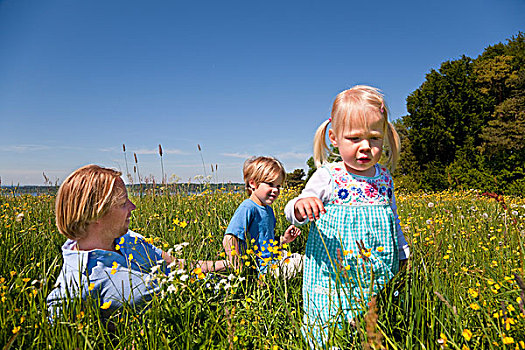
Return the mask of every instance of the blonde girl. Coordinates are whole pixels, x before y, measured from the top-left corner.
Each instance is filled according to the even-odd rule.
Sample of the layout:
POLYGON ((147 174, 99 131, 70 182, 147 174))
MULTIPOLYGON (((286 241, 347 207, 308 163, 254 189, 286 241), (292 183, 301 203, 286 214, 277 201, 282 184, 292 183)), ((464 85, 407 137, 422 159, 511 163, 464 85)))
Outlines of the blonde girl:
POLYGON ((290 201, 285 208, 286 218, 294 224, 303 224, 313 220, 306 248, 303 282, 303 293, 305 321, 305 334, 311 346, 328 344, 328 330, 331 324, 340 324, 342 315, 349 323, 365 308, 372 295, 378 292, 399 270, 400 260, 408 259, 408 247, 400 227, 395 200, 393 180, 388 170, 378 163, 383 152, 383 146, 388 146, 388 164, 392 170, 398 159, 400 148, 399 136, 388 119, 388 112, 382 95, 377 88, 359 85, 338 94, 333 104, 331 118, 323 122, 316 132, 314 140, 314 159, 318 168, 306 185, 300 196, 290 201), (327 162, 329 149, 325 141, 327 130, 330 143, 338 149, 341 161, 327 162))

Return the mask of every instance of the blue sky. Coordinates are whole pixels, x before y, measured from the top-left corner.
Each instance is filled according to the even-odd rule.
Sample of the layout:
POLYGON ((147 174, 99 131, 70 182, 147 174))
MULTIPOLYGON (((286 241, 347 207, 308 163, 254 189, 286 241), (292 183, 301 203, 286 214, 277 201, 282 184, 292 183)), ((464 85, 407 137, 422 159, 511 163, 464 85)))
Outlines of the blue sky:
POLYGON ((211 173, 210 164, 219 165, 214 180, 242 182, 242 162, 251 155, 272 155, 278 157, 289 171, 306 166, 305 161, 311 154, 313 134, 318 125, 329 116, 331 104, 337 93, 356 84, 367 84, 383 89, 393 120, 406 114, 405 98, 420 86, 428 72, 447 60, 457 59, 464 54, 475 59, 487 46, 502 42, 524 29, 525 5, 524 0, 476 1, 272 1, 248 1, 22 0, 0 0, 0 176, 3 184, 44 184, 43 172, 54 182, 60 182, 73 170, 85 164, 94 163, 127 171, 121 145, 126 144, 128 164, 132 169, 134 152, 138 155, 140 175, 161 178, 158 144, 164 148, 164 168, 168 177, 175 173, 183 182, 204 172, 197 144, 201 146, 207 175, 211 173))

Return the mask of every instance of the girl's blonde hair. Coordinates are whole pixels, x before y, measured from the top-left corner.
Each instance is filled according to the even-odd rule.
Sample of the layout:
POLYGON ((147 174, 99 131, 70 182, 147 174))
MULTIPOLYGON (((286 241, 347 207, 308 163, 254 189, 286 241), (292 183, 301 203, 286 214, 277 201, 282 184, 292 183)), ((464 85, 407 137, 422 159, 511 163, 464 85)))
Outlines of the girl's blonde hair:
POLYGON ((260 157, 253 157, 246 160, 243 167, 243 175, 247 192, 249 196, 253 191, 249 183, 252 180, 258 185, 263 182, 273 182, 282 177, 283 182, 284 182, 286 175, 285 169, 280 161, 272 157, 258 156, 260 157))
POLYGON ((120 178, 121 172, 91 164, 78 169, 68 176, 61 185, 58 191, 55 204, 56 224, 60 233, 73 240, 78 239, 83 237, 89 224, 103 216, 108 212, 112 205, 116 204, 125 194, 125 187, 121 186, 115 186, 116 181, 120 178))
POLYGON ((328 124, 331 123, 333 132, 338 136, 348 128, 364 126, 363 127, 368 130, 368 121, 370 116, 382 115, 384 126, 383 130, 384 138, 389 147, 389 151, 387 164, 393 172, 399 158, 400 148, 400 141, 399 136, 393 125, 388 120, 388 111, 384 101, 383 96, 379 89, 363 85, 357 85, 338 94, 333 104, 332 109, 331 118, 323 122, 318 128, 314 137, 314 162, 318 168, 327 162, 330 151, 326 141, 326 133, 328 129, 328 124))

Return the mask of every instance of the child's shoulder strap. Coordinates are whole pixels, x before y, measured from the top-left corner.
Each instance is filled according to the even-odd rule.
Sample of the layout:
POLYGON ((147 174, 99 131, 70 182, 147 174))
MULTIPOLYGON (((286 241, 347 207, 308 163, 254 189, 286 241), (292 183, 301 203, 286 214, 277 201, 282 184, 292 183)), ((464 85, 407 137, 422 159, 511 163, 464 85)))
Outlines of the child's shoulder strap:
POLYGON ((385 175, 391 177, 390 171, 384 166, 378 163, 377 166, 379 167, 379 171, 381 175, 385 175))
POLYGON ((332 197, 334 193, 335 183, 336 176, 338 172, 345 171, 346 173, 343 162, 334 162, 332 163, 325 163, 323 166, 327 171, 331 179, 330 200, 332 200, 332 197))
POLYGON ((335 162, 331 163, 326 163, 322 166, 330 173, 331 176, 336 173, 344 170, 345 169, 343 163, 341 162, 335 162))

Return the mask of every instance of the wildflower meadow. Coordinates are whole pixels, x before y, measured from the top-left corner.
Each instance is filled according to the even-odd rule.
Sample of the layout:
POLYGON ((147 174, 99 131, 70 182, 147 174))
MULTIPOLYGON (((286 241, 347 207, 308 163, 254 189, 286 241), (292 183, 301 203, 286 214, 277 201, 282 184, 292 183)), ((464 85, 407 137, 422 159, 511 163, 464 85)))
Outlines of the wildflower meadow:
MULTIPOLYGON (((127 306, 103 321, 100 314, 109 306, 92 299, 82 303, 77 299, 69 299, 63 315, 50 322, 45 299, 55 283, 62 264, 61 246, 66 239, 57 232, 54 221, 54 195, 18 195, 10 189, 2 189, 0 197, 0 342, 1 349, 148 349, 308 349, 303 335, 302 273, 288 280, 270 275, 260 278, 253 269, 255 250, 247 250, 242 270, 208 274, 190 267, 196 259, 218 260, 224 257, 221 242, 230 218, 245 196, 241 189, 225 189, 203 186, 200 191, 189 193, 167 186, 130 194, 137 208, 133 213, 130 227, 164 250, 188 260, 187 268, 174 268, 167 277, 154 270, 150 276, 162 285, 162 291, 140 311, 127 306)), ((525 199, 471 191, 445 192, 435 193, 397 193, 397 199, 402 228, 411 248, 411 257, 405 269, 371 302, 363 307, 362 315, 354 323, 330 329, 330 346, 349 349, 525 349, 525 286, 524 279, 525 199)), ((283 214, 284 205, 299 192, 293 188, 284 190, 273 206, 277 219, 276 237, 288 226, 283 214)), ((286 249, 291 252, 304 253, 309 228, 305 225, 302 235, 286 249)))

